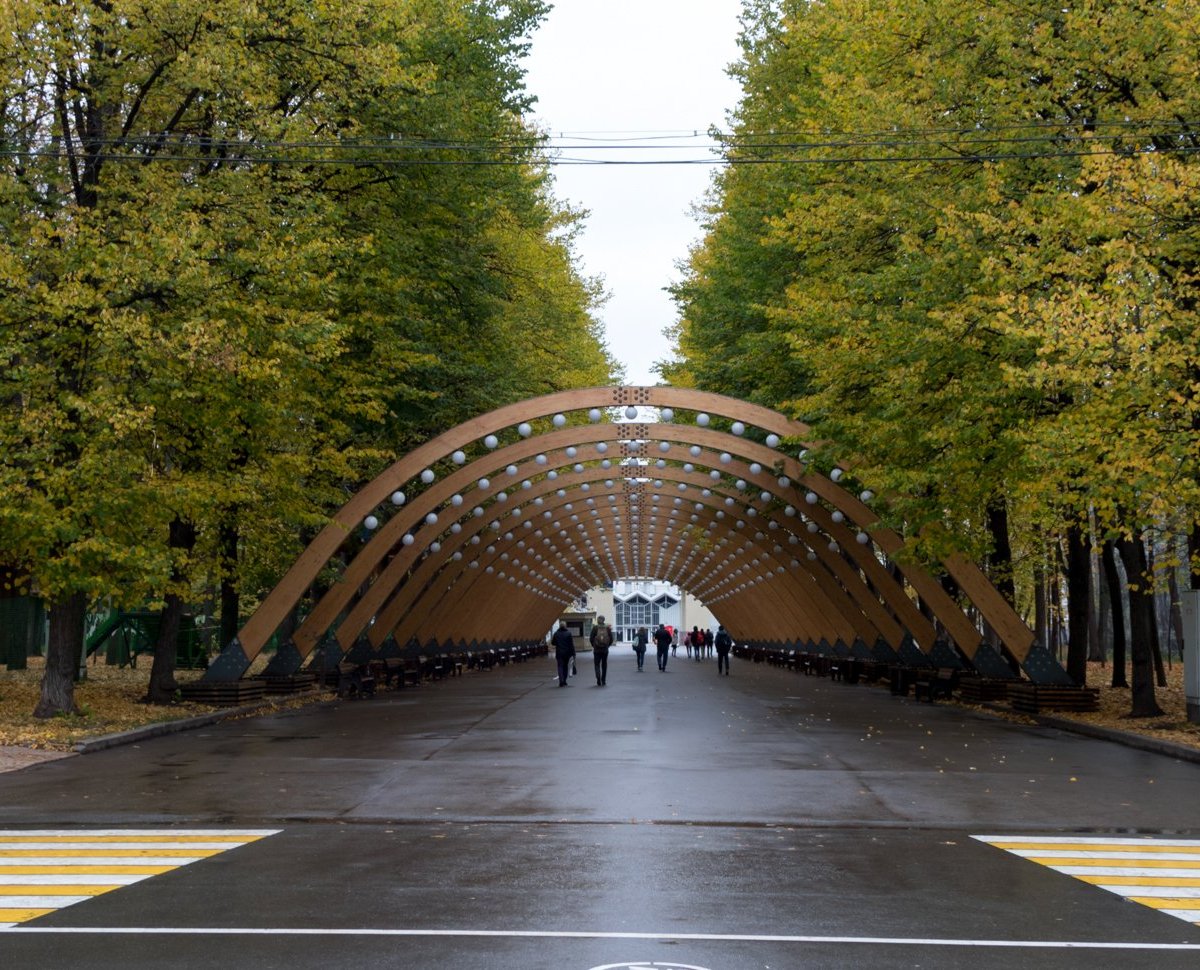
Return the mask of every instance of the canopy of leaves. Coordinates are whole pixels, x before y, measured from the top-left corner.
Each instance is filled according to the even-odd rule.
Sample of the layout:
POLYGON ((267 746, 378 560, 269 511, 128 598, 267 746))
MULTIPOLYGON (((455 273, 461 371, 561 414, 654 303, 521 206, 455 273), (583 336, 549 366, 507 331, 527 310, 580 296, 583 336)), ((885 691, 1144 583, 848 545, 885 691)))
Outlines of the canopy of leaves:
POLYGON ((288 0, 258 5, 232 0, 33 0, 2 6, 0 34, 0 468, 0 563, 51 599, 78 591, 119 604, 145 603, 167 593, 174 572, 192 594, 230 569, 217 552, 222 528, 242 535, 238 582, 251 597, 272 583, 327 514, 400 452, 477 412, 549 389, 608 382, 615 372, 593 316, 599 289, 572 268, 571 237, 577 217, 553 200, 537 137, 521 117, 529 104, 520 64, 528 35, 547 9, 540 0, 288 0), (167 525, 175 517, 195 524, 199 542, 190 553, 167 547, 167 525))
POLYGON ((1200 146, 1200 93, 1194 84, 1194 42, 1200 32, 1200 9, 1193 3, 1086 2, 1058 8, 1039 3, 755 0, 746 4, 740 76, 745 90, 727 138, 730 162, 714 183, 704 238, 692 254, 677 289, 679 359, 663 368, 668 376, 789 409, 833 444, 820 461, 847 460, 870 486, 891 496, 890 522, 917 537, 929 553, 986 547, 985 508, 1005 496, 1024 526, 1055 527, 1089 515, 1108 534, 1164 526, 1186 533, 1200 514, 1200 342, 1197 338, 1197 150, 1200 146))

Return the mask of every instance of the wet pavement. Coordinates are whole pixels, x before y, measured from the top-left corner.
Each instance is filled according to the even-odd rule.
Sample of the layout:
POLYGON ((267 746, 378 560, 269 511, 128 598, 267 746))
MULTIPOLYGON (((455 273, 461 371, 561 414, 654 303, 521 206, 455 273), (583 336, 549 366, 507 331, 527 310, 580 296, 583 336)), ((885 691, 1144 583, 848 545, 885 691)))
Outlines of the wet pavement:
POLYGON ((325 967, 606 968, 983 967, 1194 967, 1200 958, 1200 927, 971 838, 975 836, 1141 836, 1200 841, 1200 766, 1099 741, 891 696, 886 690, 736 663, 731 677, 717 677, 715 665, 674 657, 667 672, 636 672, 632 654, 615 647, 605 688, 596 688, 586 654, 570 688, 558 688, 550 658, 407 690, 217 725, 0 775, 0 829, 79 833, 131 829, 272 829, 278 833, 0 931, 0 962, 7 967, 325 967))

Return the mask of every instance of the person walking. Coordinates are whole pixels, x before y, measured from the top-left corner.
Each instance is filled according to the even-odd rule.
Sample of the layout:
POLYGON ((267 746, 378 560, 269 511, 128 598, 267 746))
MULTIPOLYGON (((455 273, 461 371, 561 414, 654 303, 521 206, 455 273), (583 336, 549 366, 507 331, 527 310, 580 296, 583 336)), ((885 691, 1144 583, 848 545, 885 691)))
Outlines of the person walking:
POLYGON ((729 676, 729 657, 733 644, 732 638, 721 624, 714 638, 714 642, 718 664, 718 675, 722 674, 722 665, 725 675, 729 676))
POLYGON ((687 636, 696 660, 700 662, 703 658, 703 636, 695 625, 687 636))
POLYGON ((568 628, 565 620, 560 620, 559 628, 555 632, 551 641, 555 649, 555 656, 560 687, 570 686, 567 681, 569 669, 575 655, 574 637, 568 628))
POLYGON ((633 647, 637 660, 637 671, 642 672, 648 642, 648 633, 645 626, 638 628, 635 634, 633 647))
POLYGON ((702 633, 705 651, 705 656, 710 659, 713 656, 714 644, 714 634, 710 627, 702 633))
POLYGON ((594 664, 597 682, 597 686, 606 686, 606 680, 609 649, 613 640, 612 629, 607 625, 603 616, 598 616, 590 635, 590 641, 593 651, 594 664))
POLYGON ((665 671, 667 666, 669 651, 671 646, 672 638, 671 634, 666 628, 661 623, 654 633, 654 639, 656 644, 658 667, 660 671, 665 671))

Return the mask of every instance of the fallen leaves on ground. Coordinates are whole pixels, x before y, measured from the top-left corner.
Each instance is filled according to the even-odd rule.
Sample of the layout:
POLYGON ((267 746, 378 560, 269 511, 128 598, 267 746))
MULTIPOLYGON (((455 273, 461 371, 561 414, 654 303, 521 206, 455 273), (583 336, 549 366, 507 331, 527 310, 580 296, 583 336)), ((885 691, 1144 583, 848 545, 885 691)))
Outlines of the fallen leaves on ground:
MULTIPOLYGON (((137 668, 109 666, 102 662, 88 664, 86 680, 76 684, 75 699, 81 714, 43 719, 35 718, 32 713, 39 699, 44 663, 41 658, 30 657, 27 670, 0 670, 0 746, 19 746, 38 749, 69 751, 79 742, 160 722, 178 720, 220 710, 216 706, 184 701, 169 705, 151 705, 143 703, 150 674, 150 658, 142 657, 137 668)), ((264 709, 273 710, 301 706, 329 695, 311 693, 270 699, 264 709)), ((200 670, 176 670, 176 681, 181 684, 196 680, 204 673, 200 670)))

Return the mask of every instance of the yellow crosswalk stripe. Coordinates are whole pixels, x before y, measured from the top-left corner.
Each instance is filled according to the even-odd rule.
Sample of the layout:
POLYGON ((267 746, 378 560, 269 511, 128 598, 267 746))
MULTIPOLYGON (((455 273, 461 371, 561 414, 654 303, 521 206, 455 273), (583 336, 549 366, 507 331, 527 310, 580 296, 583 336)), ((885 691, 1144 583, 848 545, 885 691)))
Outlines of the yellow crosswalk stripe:
POLYGON ((44 830, 0 830, 0 927, 10 927, 109 892, 276 834, 278 830, 193 830, 107 829, 96 831, 44 830))
POLYGON ((1200 876, 1194 877, 1166 877, 1094 875, 1076 875, 1076 878, 1085 883, 1108 886, 1162 886, 1185 887, 1200 887, 1200 876))
POLYGON ((82 864, 73 866, 53 865, 16 865, 0 867, 0 875, 33 875, 56 874, 67 872, 82 874, 143 875, 157 875, 179 867, 175 865, 131 865, 117 864, 101 865, 82 864))
POLYGON ((54 909, 32 909, 28 908, 14 909, 0 908, 0 926, 11 925, 28 921, 55 911, 54 909))
POLYGON ((1115 868, 1164 869, 1187 868, 1193 866, 1200 866, 1200 857, 1193 863, 1177 860, 1164 860, 1154 856, 1141 859, 1134 857, 1115 859, 1104 857, 1091 857, 1080 854, 1067 856, 1031 855, 1021 855, 1025 859, 1050 867, 1063 866, 1115 868))
POLYGON ((993 846, 1011 851, 1024 849, 1045 850, 1052 850, 1056 852, 1090 852, 1100 849, 1111 852, 1128 852, 1144 855, 1158 853, 1174 853, 1200 855, 1200 842, 1187 843, 1176 840, 1164 840, 1160 843, 1147 844, 1147 840, 1105 840, 1102 845, 1092 842, 1083 841, 1063 842, 1041 841, 989 841, 993 846))
POLYGON ((29 848, 11 849, 0 847, 0 859, 37 857, 42 858, 116 858, 132 860, 141 857, 170 858, 186 858, 209 857, 226 850, 174 849, 142 849, 132 850, 110 849, 54 849, 50 850, 29 848))
POLYGON ((1040 838, 976 835, 972 838, 1157 911, 1200 926, 1200 841, 1192 840, 1121 837, 1115 838, 1066 836, 1040 838))
MULTIPOLYGON (((1200 899, 1190 898, 1162 897, 1152 897, 1130 896, 1131 900, 1155 909, 1183 909, 1200 911, 1200 899)), ((1200 912, 1197 912, 1197 919, 1200 919, 1200 912)))
POLYGON ((24 843, 74 843, 84 841, 93 844, 118 843, 162 843, 167 842, 178 845, 192 843, 218 843, 222 842, 238 845, 246 844, 264 837, 260 835, 252 836, 232 836, 215 833, 207 835, 168 836, 160 835, 113 834, 87 837, 77 833, 69 835, 53 834, 33 834, 28 833, 18 836, 3 836, 4 844, 17 845, 24 843))

